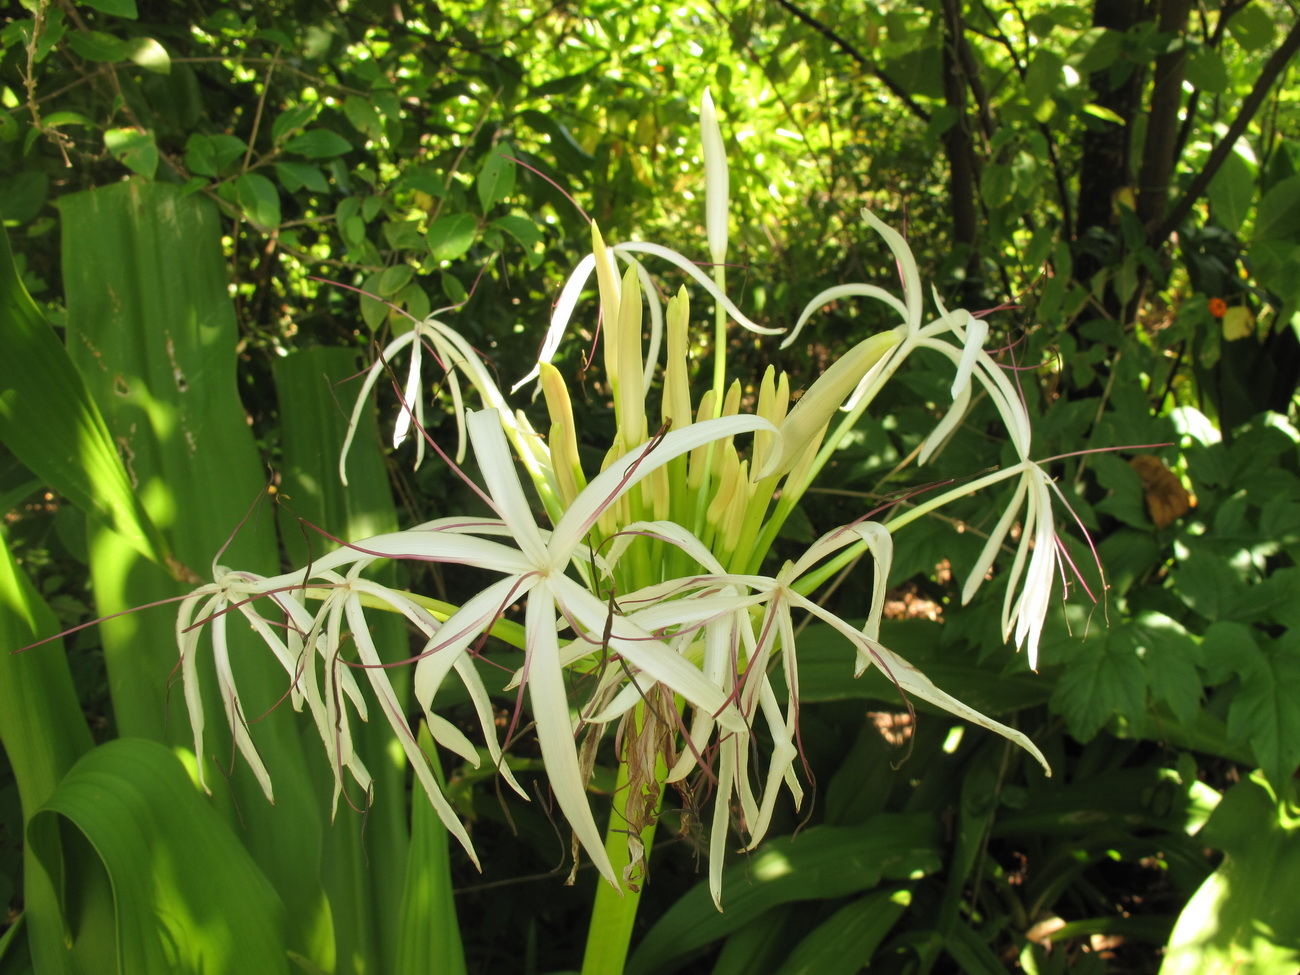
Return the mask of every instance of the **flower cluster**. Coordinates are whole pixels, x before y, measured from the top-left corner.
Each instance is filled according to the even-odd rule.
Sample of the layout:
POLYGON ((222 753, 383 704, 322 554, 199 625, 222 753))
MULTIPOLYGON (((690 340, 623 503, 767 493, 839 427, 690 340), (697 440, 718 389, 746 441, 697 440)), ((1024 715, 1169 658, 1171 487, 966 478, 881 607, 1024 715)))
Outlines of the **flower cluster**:
MULTIPOLYGON (((782 791, 800 803, 798 615, 811 615, 844 635, 855 675, 877 666, 905 693, 1004 736, 1047 764, 1030 740, 946 694, 879 639, 895 532, 909 521, 962 496, 1014 477, 1019 484, 964 586, 963 600, 980 587, 1016 524, 1021 526, 1009 575, 1002 625, 1033 663, 1060 555, 1052 515, 1052 481, 1030 458, 1030 422, 1016 387, 984 349, 988 325, 964 310, 948 311, 935 295, 935 315, 927 319, 916 261, 902 237, 865 210, 862 217, 888 243, 902 275, 902 297, 872 284, 841 285, 815 297, 784 341, 788 344, 818 309, 849 296, 876 299, 898 315, 898 324, 851 347, 792 403, 790 378, 769 368, 759 382, 756 412, 740 413, 742 385, 727 381, 721 353, 709 388, 696 397, 689 364, 691 306, 685 287, 661 307, 645 261, 660 260, 684 270, 715 303, 719 354, 728 320, 760 334, 774 332, 748 319, 725 293, 727 170, 713 105, 706 97, 702 113, 711 276, 675 251, 642 241, 607 245, 593 225, 592 248, 561 291, 536 371, 550 421, 545 439, 507 401, 466 342, 445 322, 429 318, 385 351, 384 362, 409 343, 412 363, 395 441, 421 425, 421 356, 426 342, 452 376, 458 423, 477 464, 489 517, 450 517, 348 544, 296 570, 271 577, 221 568, 183 603, 177 622, 183 677, 198 753, 205 733, 198 669, 200 630, 209 629, 221 697, 236 744, 270 797, 273 786, 247 728, 226 644, 229 613, 239 612, 286 671, 292 706, 309 711, 336 775, 336 801, 348 778, 367 789, 370 775, 351 746, 351 727, 375 702, 401 742, 424 791, 449 830, 474 858, 470 837, 433 777, 370 633, 368 613, 401 614, 423 641, 414 666, 414 694, 433 740, 475 765, 481 752, 461 730, 433 709, 440 686, 455 672, 476 709, 484 749, 509 784, 524 797, 502 757, 487 687, 474 662, 475 648, 508 608, 523 603, 522 665, 510 685, 527 694, 549 782, 581 848, 610 883, 619 883, 588 802, 587 783, 601 733, 617 726, 619 757, 628 767, 630 825, 648 825, 661 787, 703 770, 715 783, 709 838, 709 882, 719 901, 723 853, 735 808, 749 849, 762 840, 782 791), (913 350, 936 351, 953 362, 952 408, 922 446, 924 462, 954 434, 978 388, 1001 414, 1019 463, 924 500, 882 522, 862 519, 821 536, 797 559, 773 567, 768 557, 778 531, 842 439, 913 350), (597 281, 605 377, 614 408, 602 470, 585 470, 577 448, 597 435, 576 427, 566 384, 551 361, 593 272, 597 281), (487 569, 495 581, 460 605, 435 613, 421 596, 373 582, 365 574, 375 563, 398 558, 487 569), (875 565, 865 624, 853 625, 810 598, 829 567, 861 553, 875 565), (470 384, 485 408, 462 412, 461 380, 470 384), (769 676, 779 668, 784 678, 781 692, 769 676), (770 753, 756 755, 757 741, 771 742, 770 753)), ((632 865, 643 856, 632 828, 632 865)))

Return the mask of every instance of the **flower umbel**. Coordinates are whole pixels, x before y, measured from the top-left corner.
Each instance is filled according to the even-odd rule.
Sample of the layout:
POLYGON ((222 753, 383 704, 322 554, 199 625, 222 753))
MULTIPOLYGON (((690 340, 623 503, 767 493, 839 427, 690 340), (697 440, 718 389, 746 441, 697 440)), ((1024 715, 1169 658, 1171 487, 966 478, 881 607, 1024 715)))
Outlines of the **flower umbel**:
MULTIPOLYGON (((784 342, 788 345, 818 308, 849 297, 874 298, 899 317, 896 325, 849 348, 790 406, 795 381, 771 368, 755 380, 757 411, 741 413, 742 383, 716 366, 712 384, 697 398, 691 389, 689 296, 684 288, 662 305, 644 260, 662 261, 685 271, 730 319, 760 335, 777 332, 750 320, 726 294, 721 270, 709 277, 678 252, 645 241, 607 245, 593 224, 592 248, 562 288, 535 371, 551 423, 546 440, 509 403, 469 345, 445 321, 429 318, 383 351, 385 361, 410 344, 412 356, 394 441, 423 428, 420 371, 430 349, 448 375, 458 422, 477 463, 488 516, 449 517, 339 547, 302 568, 274 576, 221 569, 182 604, 177 633, 197 753, 203 754, 204 721, 198 664, 200 629, 210 629, 217 683, 235 743, 270 798, 273 786, 248 727, 226 645, 228 613, 238 611, 286 671, 291 706, 308 711, 335 773, 336 799, 350 780, 365 791, 371 777, 351 746, 351 727, 369 716, 368 696, 391 726, 433 807, 473 860, 470 836, 432 774, 366 623, 369 612, 398 612, 423 641, 414 663, 414 699, 435 742, 474 765, 486 756, 521 796, 499 742, 490 697, 505 691, 527 696, 551 789, 580 846, 610 884, 633 883, 645 870, 639 830, 652 820, 663 785, 701 775, 715 782, 709 836, 709 883, 720 906, 722 865, 734 807, 748 850, 763 840, 782 791, 801 803, 797 616, 815 618, 845 637, 845 674, 876 666, 902 691, 1003 736, 1048 766, 1026 736, 962 704, 880 641, 880 621, 897 532, 909 522, 962 496, 1014 477, 1017 487, 963 587, 964 601, 983 583, 1017 522, 1021 522, 1001 617, 1005 635, 1024 647, 1033 668, 1060 556, 1052 512, 1053 483, 1030 457, 1031 423, 1015 386, 984 348, 987 323, 934 297, 936 315, 927 322, 917 262, 902 237, 865 210, 862 217, 889 244, 902 278, 902 297, 871 283, 838 286, 815 297, 784 342), (921 447, 924 463, 954 436, 976 389, 995 405, 1019 462, 927 498, 881 521, 864 518, 822 535, 799 558, 769 565, 776 534, 844 437, 912 352, 935 351, 953 363, 952 408, 921 447), (613 412, 607 430, 577 430, 563 375, 550 363, 594 270, 613 412), (629 766, 630 865, 620 877, 607 853, 586 790, 601 736, 616 726, 616 758, 629 766), (456 607, 368 579, 372 565, 389 560, 426 561, 484 569, 495 578, 456 607), (852 624, 815 600, 816 587, 860 555, 875 563, 864 623, 852 624), (513 680, 493 689, 479 671, 477 649, 515 604, 523 605, 523 625, 511 638, 521 654, 513 680), (482 736, 482 750, 435 708, 439 689, 453 672, 466 689, 482 736), (601 470, 584 469, 576 446, 583 442, 607 448, 601 470), (462 411, 461 378, 471 384, 484 408, 462 411), (769 677, 780 668, 783 694, 769 677)), ((726 166, 713 103, 703 104, 710 257, 719 265, 726 255, 726 166)), ((379 375, 381 361, 368 377, 362 399, 379 375)))

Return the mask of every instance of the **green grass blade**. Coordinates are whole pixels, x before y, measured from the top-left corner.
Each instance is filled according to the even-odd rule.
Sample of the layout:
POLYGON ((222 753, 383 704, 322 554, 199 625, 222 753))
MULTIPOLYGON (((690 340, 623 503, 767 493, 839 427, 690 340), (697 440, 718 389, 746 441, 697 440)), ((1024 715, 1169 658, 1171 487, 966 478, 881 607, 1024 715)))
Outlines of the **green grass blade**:
POLYGON ((111 885, 117 964, 102 957, 100 972, 224 975, 286 972, 284 909, 275 892, 223 820, 201 798, 181 762, 162 745, 140 739, 118 739, 89 752, 75 765, 28 827, 29 840, 49 876, 64 878, 63 900, 72 933, 80 923, 78 880, 90 874, 69 869, 73 859, 99 860, 82 866, 100 869, 111 885), (86 844, 94 851, 93 859, 77 851, 86 844))
POLYGON ((115 529, 140 553, 160 564, 168 564, 167 548, 159 531, 151 522, 131 484, 110 432, 64 348, 25 288, 15 269, 6 232, 0 227, 0 338, 5 352, 0 357, 0 440, 31 470, 80 509, 115 529))

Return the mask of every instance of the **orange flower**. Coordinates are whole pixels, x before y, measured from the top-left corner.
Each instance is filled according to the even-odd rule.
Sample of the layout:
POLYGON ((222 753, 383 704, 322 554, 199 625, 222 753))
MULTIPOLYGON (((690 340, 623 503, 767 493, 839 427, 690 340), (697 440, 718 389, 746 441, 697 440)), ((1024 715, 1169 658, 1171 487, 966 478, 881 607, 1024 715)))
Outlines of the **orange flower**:
POLYGON ((1227 311, 1228 306, 1225 300, 1219 297, 1209 298, 1208 305, 1208 309, 1211 315, 1216 318, 1223 318, 1227 311))

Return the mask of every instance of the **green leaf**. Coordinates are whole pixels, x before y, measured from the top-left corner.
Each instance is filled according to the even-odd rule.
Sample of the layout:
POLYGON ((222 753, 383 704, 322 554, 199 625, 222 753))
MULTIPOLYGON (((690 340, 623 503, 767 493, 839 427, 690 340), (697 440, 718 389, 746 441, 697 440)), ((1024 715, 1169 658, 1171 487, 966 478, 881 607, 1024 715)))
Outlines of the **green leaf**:
POLYGON ((1293 243, 1300 242, 1300 174, 1279 181, 1264 195, 1258 206, 1256 223, 1252 240, 1256 242, 1282 240, 1293 243))
POLYGON ((1243 49, 1249 52, 1260 50, 1272 43, 1276 29, 1272 19, 1261 3, 1251 3, 1235 13, 1228 21, 1227 30, 1243 49))
POLYGON ((126 167, 147 179, 152 179, 157 168, 159 156, 152 132, 142 132, 136 129, 110 129, 105 132, 104 141, 111 154, 126 167))
POLYGON ((875 951, 911 903, 911 891, 905 888, 892 891, 881 890, 855 900, 841 908, 806 934, 777 971, 778 975, 855 975, 869 966, 875 951))
POLYGON ((67 36, 67 44, 75 53, 89 61, 104 63, 111 63, 127 60, 129 48, 126 41, 101 31, 91 30, 87 31, 74 31, 67 36))
POLYGON ((1226 157, 1223 164, 1210 183, 1207 192, 1214 219, 1229 232, 1234 233, 1239 231, 1248 213, 1255 196, 1255 169, 1235 150, 1226 157))
POLYGON ((1189 51, 1185 64, 1186 78, 1193 86, 1202 91, 1213 94, 1221 94, 1229 88, 1229 77, 1222 58, 1215 49, 1204 46, 1196 46, 1189 51))
POLYGON ((329 129, 312 129, 294 136, 285 143, 285 150, 302 155, 311 159, 323 159, 336 157, 344 154, 352 149, 351 144, 341 136, 329 129))
POLYGON ((0 230, 0 338, 7 353, 0 356, 0 439, 19 460, 77 507, 115 529, 141 553, 161 564, 167 560, 167 548, 145 512, 103 418, 64 348, 21 283, 10 252, 7 234, 0 230))
POLYGON ((1300 912, 1295 911, 1295 882, 1300 873, 1300 826, 1293 814, 1294 786, 1289 782, 1280 800, 1269 793, 1257 775, 1230 788, 1197 839, 1224 852, 1225 858, 1216 871, 1206 879, 1183 909, 1170 936, 1159 975, 1229 975, 1248 972, 1257 975, 1292 975, 1300 965, 1300 912))
POLYGON ((766 842, 754 853, 733 863, 723 872, 723 913, 716 912, 706 883, 701 882, 676 901, 646 935, 632 955, 625 972, 637 975, 661 970, 674 961, 725 936, 777 905, 797 901, 843 897, 875 887, 882 880, 901 880, 936 871, 941 866, 935 818, 927 814, 880 814, 855 827, 814 826, 795 837, 783 837, 766 842))
POLYGON ((439 261, 451 261, 463 256, 471 248, 477 233, 477 222, 472 214, 463 213, 441 216, 431 225, 427 233, 427 243, 434 258, 439 261))
POLYGON ((1129 626, 1148 674, 1147 681, 1155 698, 1167 704, 1175 717, 1185 724, 1192 724, 1201 704, 1202 686, 1196 663, 1200 651, 1194 640, 1178 622, 1162 613, 1146 612, 1139 615, 1129 626))
MULTIPOLYGON (((57 785, 80 756, 93 746, 61 640, 19 653, 12 651, 55 633, 60 626, 10 552, 4 536, 0 532, 0 745, 7 757, 18 792, 24 824, 47 801, 57 785)), ((79 953, 66 952, 55 890, 37 864, 29 843, 23 849, 23 890, 27 940, 35 971, 74 974, 79 953)), ((0 959, 9 960, 0 937, 0 959)))
POLYGON ((487 213, 493 205, 509 196, 513 190, 515 181, 515 163, 505 157, 513 155, 513 149, 506 143, 495 145, 484 159, 476 180, 476 190, 483 212, 487 213))
POLYGON ((535 221, 523 216, 512 214, 497 218, 488 225, 499 229, 508 234, 518 241, 529 255, 530 259, 535 255, 535 249, 544 239, 541 229, 535 221))
POLYGON ((275 185, 262 174, 248 172, 241 175, 235 182, 236 197, 246 216, 255 224, 264 228, 273 228, 278 226, 281 220, 280 200, 275 185))
POLYGON ((186 142, 186 165, 193 173, 204 176, 216 177, 222 174, 247 151, 246 143, 237 137, 223 134, 206 135, 197 133, 191 135, 186 142))
POLYGON ((1051 699, 1052 709, 1064 718, 1072 735, 1081 742, 1090 741, 1114 713, 1118 713, 1133 721, 1141 721, 1146 707, 1146 675, 1137 652, 1137 642, 1131 633, 1121 629, 1084 642, 1081 650, 1068 664, 1058 682, 1051 699))
POLYGON ((127 57, 142 68, 157 74, 169 75, 171 67, 170 56, 164 47, 156 40, 150 37, 135 37, 127 43, 127 57))
POLYGON ((380 141, 384 135, 384 129, 383 122, 374 104, 368 100, 356 95, 348 95, 343 103, 344 113, 355 129, 367 138, 374 141, 380 141))
POLYGON ((47 875, 64 890, 64 912, 75 932, 78 878, 103 871, 112 885, 117 962, 104 967, 122 974, 152 972, 201 973, 288 972, 283 905, 230 829, 201 798, 181 762, 163 745, 141 739, 119 739, 102 745, 79 759, 29 826, 29 838, 47 875))
POLYGON ((372 331, 377 329, 387 317, 390 311, 389 305, 377 298, 381 273, 377 272, 367 276, 362 285, 363 292, 360 297, 360 308, 363 320, 372 331))
POLYGON ((1119 124, 1124 124, 1124 118, 1110 108, 1094 103, 1087 103, 1083 108, 1084 113, 1110 123, 1119 124))
POLYGON ((272 125, 272 141, 277 144, 311 120, 315 116, 318 107, 314 104, 300 104, 288 108, 277 116, 272 125))
MULTIPOLYGON (((466 970, 466 960, 463 952, 451 880, 447 832, 429 803, 417 801, 412 804, 411 848, 402 889, 399 923, 397 972, 432 972, 462 975, 466 970)), ((443 779, 434 748, 426 727, 421 725, 419 737, 420 748, 429 757, 440 784, 443 779)))
MULTIPOLYGON (((141 487, 139 493, 156 521, 164 519, 178 559, 205 571, 219 550, 229 565, 275 567, 281 558, 273 526, 263 507, 250 508, 266 491, 265 472, 240 398, 236 376, 238 331, 220 239, 227 229, 213 204, 199 195, 183 196, 175 185, 133 181, 66 196, 60 199, 68 342, 141 487)), ((230 741, 217 697, 209 696, 207 749, 197 760, 207 763, 219 806, 237 824, 251 854, 285 903, 289 945, 318 964, 331 955, 329 911, 321 886, 322 812, 329 789, 312 776, 303 748, 301 716, 281 706, 285 673, 248 630, 230 632, 244 706, 260 716, 250 731, 276 782, 275 804, 269 804, 244 763, 228 764, 230 741)), ((176 663, 174 617, 166 610, 114 619, 99 626, 119 733, 149 737, 181 747, 192 742, 182 700, 168 690, 165 676, 176 663)), ((137 559, 106 531, 91 533, 91 575, 98 612, 111 613, 177 594, 177 586, 137 559)), ((208 694, 214 693, 211 656, 205 643, 198 666, 208 694)))
POLYGON ((1284 637, 1272 650, 1259 655, 1261 665, 1247 671, 1228 711, 1228 733, 1232 738, 1249 743, 1261 768, 1275 788, 1284 790, 1290 787, 1293 774, 1300 763, 1300 649, 1294 636, 1288 642, 1284 637))
POLYGON ((376 286, 377 292, 381 297, 390 298, 404 287, 413 278, 414 270, 409 264, 398 264, 385 269, 379 276, 376 286))
POLYGON ((275 172, 287 192, 293 193, 304 187, 314 193, 325 194, 329 192, 329 185, 319 167, 310 163, 294 162, 281 162, 274 165, 275 172))
POLYGON ((132 20, 137 19, 138 14, 135 0, 77 0, 80 4, 110 15, 132 20))

